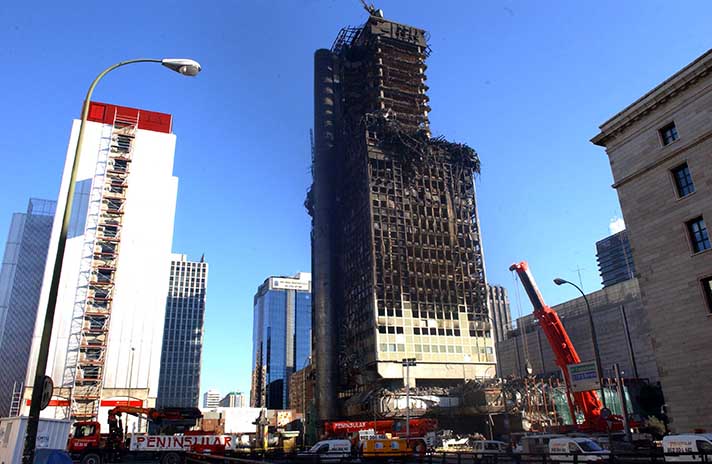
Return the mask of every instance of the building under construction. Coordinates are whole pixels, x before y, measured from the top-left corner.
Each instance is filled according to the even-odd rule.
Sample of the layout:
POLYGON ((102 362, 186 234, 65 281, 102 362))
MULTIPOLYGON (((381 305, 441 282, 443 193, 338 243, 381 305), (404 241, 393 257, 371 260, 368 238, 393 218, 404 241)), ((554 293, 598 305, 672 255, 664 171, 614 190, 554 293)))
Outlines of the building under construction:
MULTIPOLYGON (((171 248, 178 179, 172 175, 176 138, 172 131, 172 117, 168 114, 95 102, 91 102, 77 171, 73 206, 62 267, 46 372, 56 383, 49 406, 41 412, 43 417, 65 419, 106 421, 108 410, 118 405, 154 407, 157 392, 165 311, 169 285, 171 248)), ((19 411, 22 416, 28 412, 40 343, 55 261, 47 259, 27 371, 24 397, 19 411)), ((58 211, 63 211, 70 180, 80 121, 74 120, 57 207, 58 211)), ((54 256, 62 223, 62 214, 55 215, 48 256, 54 256)), ((138 423, 131 417, 131 426, 138 423)))
POLYGON ((426 31, 384 19, 380 10, 370 9, 368 21, 361 27, 342 29, 331 48, 315 52, 315 118, 313 156, 313 182, 305 204, 312 218, 313 318, 313 361, 317 370, 315 395, 319 419, 371 414, 372 405, 361 399, 377 388, 402 388, 408 370, 410 386, 446 386, 468 378, 495 376, 494 342, 487 309, 483 259, 475 197, 474 175, 479 172, 479 158, 472 148, 431 135, 428 117, 430 110, 425 71, 429 50, 426 31), (414 359, 413 367, 403 368, 403 359, 414 359), (354 412, 353 403, 361 404, 354 412))

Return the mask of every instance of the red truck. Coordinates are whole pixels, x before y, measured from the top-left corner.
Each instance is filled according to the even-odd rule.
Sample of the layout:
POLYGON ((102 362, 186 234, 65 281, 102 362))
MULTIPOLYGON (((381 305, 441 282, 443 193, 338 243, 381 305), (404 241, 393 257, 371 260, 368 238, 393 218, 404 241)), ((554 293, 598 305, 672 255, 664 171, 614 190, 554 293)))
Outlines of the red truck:
MULTIPOLYGON (((406 424, 405 420, 388 419, 387 420, 365 421, 328 421, 324 423, 324 432, 327 438, 339 438, 348 437, 360 431, 373 430, 378 435, 382 435, 388 433, 395 437, 406 437, 406 424)), ((434 432, 438 427, 438 423, 436 419, 420 418, 415 419, 410 419, 410 435, 414 437, 421 437, 430 432, 434 432)))
POLYGON ((232 436, 215 435, 200 431, 184 431, 194 425, 197 419, 203 416, 198 408, 167 408, 159 409, 128 406, 117 406, 108 412, 108 434, 102 434, 99 422, 93 421, 75 422, 68 446, 68 450, 73 460, 85 464, 100 464, 120 461, 127 456, 133 460, 148 459, 154 460, 158 457, 162 464, 177 464, 182 463, 185 451, 214 454, 223 454, 226 448, 232 448, 235 444, 232 436), (164 435, 134 434, 129 441, 125 438, 121 417, 122 413, 143 417, 157 426, 165 433, 171 433, 164 435))

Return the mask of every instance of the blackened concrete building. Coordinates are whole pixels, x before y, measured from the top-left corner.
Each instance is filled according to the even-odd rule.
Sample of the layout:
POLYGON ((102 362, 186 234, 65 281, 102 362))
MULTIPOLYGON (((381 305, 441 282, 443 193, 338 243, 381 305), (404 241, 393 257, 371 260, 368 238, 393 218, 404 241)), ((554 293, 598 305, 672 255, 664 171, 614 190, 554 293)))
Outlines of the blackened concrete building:
POLYGON ((475 195, 474 174, 479 173, 479 158, 471 147, 431 136, 425 68, 429 52, 425 30, 384 19, 381 12, 373 10, 363 27, 342 29, 331 48, 318 50, 315 55, 315 109, 313 183, 305 202, 312 219, 312 268, 314 279, 314 361, 316 369, 316 397, 319 419, 332 419, 344 414, 343 404, 378 386, 396 388, 404 384, 403 358, 414 358, 417 364, 410 368, 409 385, 443 385, 467 378, 494 375, 494 345, 487 307, 485 277, 475 195))
POLYGON ((29 358, 29 354, 42 285, 56 202, 48 200, 30 199, 26 213, 17 213, 13 214, 0 272, 0 364, 2 373, 0 377, 0 417, 19 414, 20 397, 29 358), (16 396, 13 404, 13 395, 16 391, 16 396))
POLYGON ((598 265, 603 287, 605 287, 619 283, 635 277, 635 268, 632 257, 627 231, 624 230, 596 242, 597 257, 598 265))
POLYGON ((156 403, 158 407, 199 407, 200 380, 204 326, 207 292, 208 264, 203 257, 200 261, 188 261, 186 255, 173 254, 170 264, 171 268, 169 284, 169 292, 166 303, 158 392, 156 403))
POLYGON ((712 50, 710 50, 634 102, 600 126, 600 132, 591 142, 606 148, 630 243, 644 305, 651 327, 651 339, 673 432, 684 432, 697 428, 712 430, 712 286, 712 250, 707 225, 712 219, 712 172, 710 158, 712 151, 712 50))
POLYGON ((488 304, 491 320, 493 324, 495 341, 500 342, 507 338, 512 326, 510 305, 508 293, 505 287, 497 285, 488 285, 488 304))

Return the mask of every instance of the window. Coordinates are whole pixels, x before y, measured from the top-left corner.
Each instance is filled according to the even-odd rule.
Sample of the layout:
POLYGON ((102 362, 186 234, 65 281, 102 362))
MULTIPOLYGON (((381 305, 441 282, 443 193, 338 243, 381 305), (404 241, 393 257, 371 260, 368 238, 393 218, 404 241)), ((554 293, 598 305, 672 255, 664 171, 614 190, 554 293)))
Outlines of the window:
POLYGON ((664 146, 668 145, 679 138, 677 130, 674 122, 673 121, 659 130, 660 135, 664 146))
POLYGON ((712 446, 708 441, 698 440, 696 442, 699 451, 707 455, 712 454, 712 446))
POLYGON ((687 163, 683 163, 683 164, 675 168, 671 171, 674 179, 678 195, 681 198, 693 193, 695 189, 687 163))
POLYGON ((712 312, 712 277, 708 277, 701 280, 701 283, 703 288, 703 292, 705 296, 706 303, 709 311, 712 312))
POLYGON ((694 252, 700 252, 710 248, 711 246, 707 230, 703 219, 701 216, 691 220, 686 223, 692 247, 694 252))
POLYGON ((95 425, 83 425, 81 426, 77 426, 76 430, 75 428, 74 438, 82 438, 89 437, 95 434, 95 425))
POLYGON ((328 453, 329 449, 329 444, 323 444, 325 445, 321 445, 316 451, 317 454, 324 454, 328 453))

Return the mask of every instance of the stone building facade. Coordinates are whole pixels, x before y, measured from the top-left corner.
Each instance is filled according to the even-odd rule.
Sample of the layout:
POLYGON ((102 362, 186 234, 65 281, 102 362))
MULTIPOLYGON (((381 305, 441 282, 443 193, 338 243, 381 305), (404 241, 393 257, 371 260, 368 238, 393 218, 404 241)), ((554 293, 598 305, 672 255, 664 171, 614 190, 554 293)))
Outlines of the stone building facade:
POLYGON ((643 302, 651 327, 651 340, 673 432, 683 432, 695 429, 712 430, 712 250, 706 224, 712 221, 712 171, 710 161, 712 154, 712 50, 710 50, 600 126, 600 133, 591 140, 595 145, 605 146, 628 232, 643 302))
MULTIPOLYGON (((625 377, 646 379, 652 382, 659 380, 650 339, 650 330, 643 311, 637 279, 630 279, 587 295, 591 308, 597 335, 604 377, 613 377, 612 365, 618 362, 625 377)), ((502 375, 520 377, 527 375, 527 364, 531 365, 532 374, 537 375, 559 374, 560 370, 546 338, 533 315, 517 318, 516 329, 510 332, 509 337, 498 343, 498 364, 502 375)), ((561 319, 581 359, 585 361, 594 359, 589 320, 584 298, 580 297, 553 307, 561 319)))

